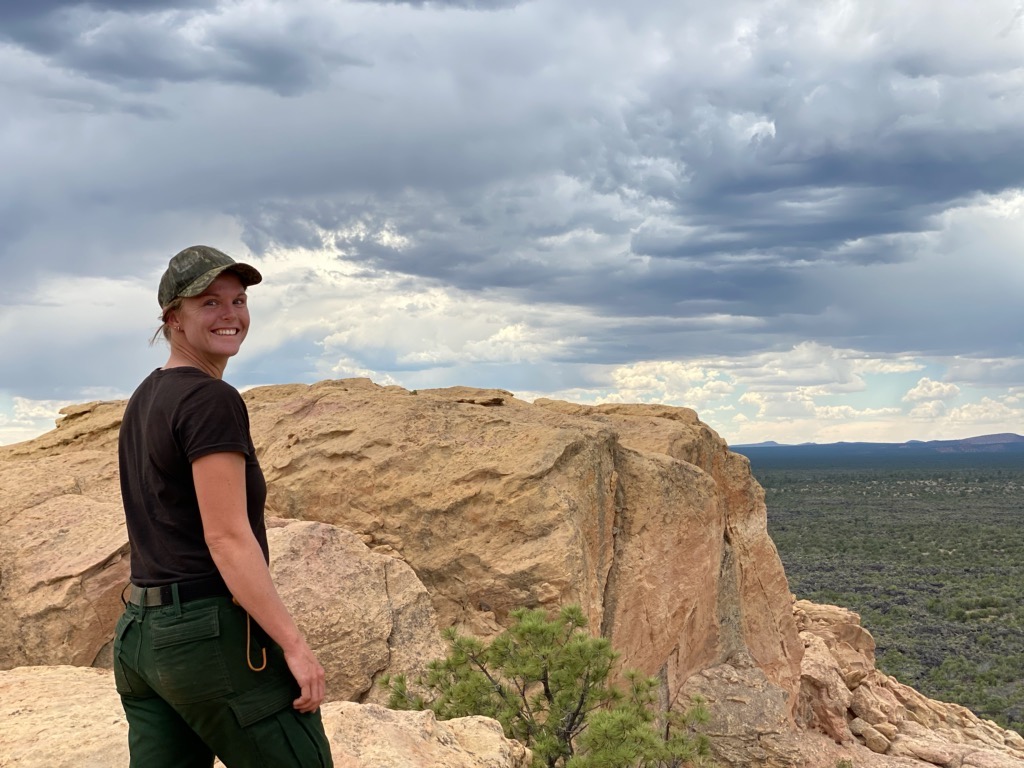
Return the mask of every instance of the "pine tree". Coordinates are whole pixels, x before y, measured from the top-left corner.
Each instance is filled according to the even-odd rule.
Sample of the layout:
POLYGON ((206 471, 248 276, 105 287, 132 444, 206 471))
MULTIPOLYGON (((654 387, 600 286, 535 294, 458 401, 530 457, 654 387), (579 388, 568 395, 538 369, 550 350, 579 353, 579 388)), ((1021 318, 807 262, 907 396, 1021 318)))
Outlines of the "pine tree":
POLYGON ((711 765, 708 740, 694 729, 707 719, 707 711, 699 699, 684 713, 658 713, 656 705, 657 680, 631 672, 624 674, 629 689, 625 694, 608 681, 618 655, 605 638, 593 637, 587 630, 587 619, 578 605, 564 607, 554 619, 541 610, 521 608, 512 612, 512 625, 488 645, 451 628, 444 634, 450 648, 447 658, 432 662, 412 692, 404 675, 383 679, 390 692, 389 706, 396 709, 431 709, 440 720, 481 714, 498 720, 507 735, 532 749, 534 768, 676 768, 711 765))

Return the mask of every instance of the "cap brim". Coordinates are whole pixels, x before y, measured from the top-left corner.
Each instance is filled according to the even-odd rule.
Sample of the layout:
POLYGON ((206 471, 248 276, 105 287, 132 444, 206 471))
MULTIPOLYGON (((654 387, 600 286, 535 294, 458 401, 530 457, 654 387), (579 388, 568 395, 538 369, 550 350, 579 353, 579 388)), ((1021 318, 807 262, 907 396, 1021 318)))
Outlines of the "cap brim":
POLYGON ((212 282, 224 272, 233 272, 238 275, 244 287, 260 283, 262 279, 260 272, 250 265, 242 263, 235 263, 230 265, 219 266, 204 273, 178 292, 177 296, 187 298, 198 296, 209 287, 212 282))

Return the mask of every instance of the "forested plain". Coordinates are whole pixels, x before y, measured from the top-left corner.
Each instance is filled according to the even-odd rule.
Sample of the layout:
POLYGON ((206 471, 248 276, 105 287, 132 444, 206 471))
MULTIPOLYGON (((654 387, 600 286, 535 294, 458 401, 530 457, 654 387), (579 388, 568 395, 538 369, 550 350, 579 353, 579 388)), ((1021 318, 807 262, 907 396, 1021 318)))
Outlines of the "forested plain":
POLYGON ((793 592, 797 597, 857 610, 876 643, 878 668, 934 699, 962 704, 981 716, 1024 734, 1024 462, 1022 456, 987 453, 905 457, 821 457, 768 449, 750 452, 753 473, 766 491, 769 532, 777 546, 793 592))

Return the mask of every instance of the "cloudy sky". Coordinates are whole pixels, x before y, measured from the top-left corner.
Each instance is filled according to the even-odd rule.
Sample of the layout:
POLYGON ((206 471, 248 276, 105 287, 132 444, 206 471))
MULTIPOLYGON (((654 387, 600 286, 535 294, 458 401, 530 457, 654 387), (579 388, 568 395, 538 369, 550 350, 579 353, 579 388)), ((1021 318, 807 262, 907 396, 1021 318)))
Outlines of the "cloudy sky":
POLYGON ((648 0, 472 0, 387 2, 326 0, 95 0, 19 0, 0 7, 0 444, 27 439, 51 427, 57 408, 69 402, 125 397, 168 351, 147 343, 157 323, 156 285, 170 255, 195 242, 213 245, 262 269, 266 281, 250 290, 253 330, 225 377, 238 387, 360 376, 412 389, 459 385, 505 388, 526 399, 545 396, 584 402, 660 402, 690 406, 729 442, 941 439, 1024 430, 1024 9, 1022 0, 856 0, 648 0))

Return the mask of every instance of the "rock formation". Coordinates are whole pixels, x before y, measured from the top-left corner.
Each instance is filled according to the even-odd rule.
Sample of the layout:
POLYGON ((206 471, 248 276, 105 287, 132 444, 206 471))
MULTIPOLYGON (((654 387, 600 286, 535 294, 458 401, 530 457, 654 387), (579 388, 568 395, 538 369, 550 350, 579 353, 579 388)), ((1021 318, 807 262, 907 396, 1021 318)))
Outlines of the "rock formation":
MULTIPOLYGON (((414 392, 357 379, 259 388, 246 392, 255 440, 269 485, 268 513, 281 519, 270 531, 274 577, 328 669, 331 698, 363 702, 381 701, 372 681, 382 673, 414 670, 439 653, 438 628, 454 624, 481 637, 499 632, 513 607, 580 603, 595 627, 622 653, 621 666, 660 676, 669 705, 700 693, 712 702, 712 734, 724 765, 831 766, 853 755, 856 765, 1024 765, 1024 746, 1004 731, 925 699, 875 670, 871 637, 850 614, 793 602, 776 549, 767 534, 763 495, 746 462, 688 409, 640 405, 583 406, 544 400, 530 405, 503 391, 460 388, 414 392)), ((34 441, 0 448, 0 667, 109 664, 108 644, 128 566, 117 486, 116 431, 124 403, 96 403, 68 409, 58 428, 34 441)))
POLYGON ((874 640, 860 624, 859 615, 847 609, 797 601, 793 609, 805 650, 800 697, 800 720, 807 726, 819 729, 841 744, 861 743, 874 753, 911 759, 940 766, 1007 768, 1024 765, 1024 737, 982 720, 962 706, 933 701, 875 668, 874 640))
MULTIPOLYGON (((79 667, 57 666, 53 667, 24 667, 0 672, 0 768, 120 768, 128 764, 127 727, 110 671, 79 667)), ((323 705, 322 714, 336 768, 529 768, 529 752, 518 743, 505 739, 497 722, 477 716, 438 723, 430 712, 395 712, 373 704, 360 705, 342 700, 323 705)))
POLYGON ((357 536, 341 528, 320 523, 280 521, 268 531, 268 541, 274 555, 270 570, 280 593, 327 672, 327 685, 332 699, 384 702, 387 694, 376 682, 382 674, 417 674, 429 661, 445 654, 429 595, 408 564, 390 555, 371 552, 357 536))
POLYGON ((27 443, 0 447, 0 668, 37 664, 90 665, 110 638, 110 628, 122 609, 119 595, 126 582, 128 549, 118 483, 116 442, 123 404, 90 404, 66 409, 62 427, 27 443))
POLYGON ((748 652, 774 685, 789 691, 798 685, 801 648, 790 614, 789 590, 775 549, 766 532, 763 493, 751 476, 745 459, 735 454, 688 409, 647 406, 583 407, 544 401, 531 406, 502 391, 458 388, 415 393, 358 380, 259 389, 246 394, 270 492, 268 504, 280 516, 326 522, 354 531, 408 561, 428 589, 443 625, 456 623, 481 635, 498 630, 512 608, 522 605, 550 607, 576 601, 623 655, 622 666, 664 676, 671 698, 694 672, 740 651, 748 652))

